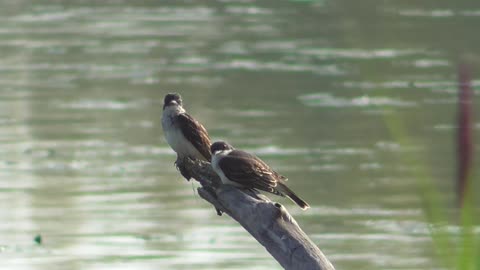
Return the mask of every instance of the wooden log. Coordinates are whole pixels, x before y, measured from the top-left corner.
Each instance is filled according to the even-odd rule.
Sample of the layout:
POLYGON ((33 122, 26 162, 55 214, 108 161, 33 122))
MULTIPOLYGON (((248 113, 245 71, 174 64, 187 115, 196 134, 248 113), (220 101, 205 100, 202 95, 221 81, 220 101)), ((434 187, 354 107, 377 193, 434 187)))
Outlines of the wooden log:
POLYGON ((196 160, 186 159, 177 163, 180 167, 203 186, 198 189, 199 195, 214 206, 217 210, 228 214, 250 233, 279 263, 285 270, 334 270, 333 266, 321 251, 300 228, 295 220, 281 204, 273 202, 266 196, 254 190, 244 190, 228 185, 222 185, 220 179, 212 169, 210 163, 196 160))

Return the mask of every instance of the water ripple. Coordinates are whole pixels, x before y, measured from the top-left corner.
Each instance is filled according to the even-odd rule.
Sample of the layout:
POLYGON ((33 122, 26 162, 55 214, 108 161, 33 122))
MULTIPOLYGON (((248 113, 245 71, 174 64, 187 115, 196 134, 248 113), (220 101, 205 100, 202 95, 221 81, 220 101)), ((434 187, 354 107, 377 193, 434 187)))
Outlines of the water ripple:
POLYGON ((313 94, 303 95, 298 98, 307 106, 322 107, 374 107, 379 106, 402 107, 409 107, 416 106, 418 103, 411 101, 404 101, 404 100, 387 97, 371 97, 366 95, 352 98, 337 97, 329 93, 317 93, 313 94))
POLYGON ((144 106, 148 101, 128 101, 130 102, 124 101, 104 100, 100 100, 82 100, 69 103, 58 103, 58 108, 69 109, 80 109, 113 110, 139 109, 144 106))
POLYGON ((431 240, 430 237, 426 236, 422 237, 417 236, 394 234, 382 234, 378 233, 372 234, 365 234, 347 233, 342 234, 315 234, 311 237, 321 240, 352 241, 382 241, 380 242, 387 241, 411 243, 424 242, 431 240))
POLYGON ((337 65, 323 65, 301 64, 290 63, 276 62, 260 62, 256 60, 237 59, 226 62, 221 62, 213 64, 214 69, 223 70, 235 70, 262 71, 302 72, 307 71, 312 72, 316 74, 327 75, 343 75, 345 72, 340 69, 337 65))
POLYGON ((298 53, 305 55, 312 56, 316 57, 320 59, 337 59, 341 58, 362 59, 386 59, 412 55, 419 54, 425 52, 418 50, 407 50, 385 49, 370 50, 354 49, 343 49, 321 48, 315 49, 303 49, 298 53))
POLYGON ((264 156, 272 155, 276 156, 277 155, 298 155, 315 154, 338 155, 344 156, 345 155, 349 156, 350 155, 370 155, 373 153, 372 150, 364 148, 337 148, 333 149, 315 148, 284 148, 272 145, 263 147, 251 149, 247 149, 245 150, 253 152, 256 154, 264 156))
POLYGON ((364 208, 354 208, 348 209, 344 208, 324 207, 312 207, 312 209, 305 214, 310 215, 322 215, 333 216, 331 215, 340 216, 362 216, 370 218, 386 216, 387 217, 403 217, 408 216, 413 217, 417 217, 423 213, 420 209, 386 209, 364 208))
POLYGON ((399 9, 398 14, 402 16, 413 17, 423 17, 442 18, 446 18, 451 17, 455 15, 455 13, 453 10, 445 9, 444 10, 440 9, 430 10, 415 9, 411 9, 409 10, 400 10, 399 9))

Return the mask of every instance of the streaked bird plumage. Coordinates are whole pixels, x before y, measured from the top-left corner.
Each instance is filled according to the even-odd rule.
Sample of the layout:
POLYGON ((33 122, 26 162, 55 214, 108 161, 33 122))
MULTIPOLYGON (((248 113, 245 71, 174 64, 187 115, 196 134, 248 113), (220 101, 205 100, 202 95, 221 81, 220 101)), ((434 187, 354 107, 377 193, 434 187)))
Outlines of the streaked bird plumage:
POLYGON ((212 161, 212 167, 219 176, 224 184, 230 184, 239 187, 256 189, 282 196, 288 197, 304 210, 308 209, 309 205, 295 194, 291 189, 286 186, 287 178, 270 168, 267 164, 257 157, 244 151, 234 149, 232 146, 225 142, 219 141, 211 145, 212 161))

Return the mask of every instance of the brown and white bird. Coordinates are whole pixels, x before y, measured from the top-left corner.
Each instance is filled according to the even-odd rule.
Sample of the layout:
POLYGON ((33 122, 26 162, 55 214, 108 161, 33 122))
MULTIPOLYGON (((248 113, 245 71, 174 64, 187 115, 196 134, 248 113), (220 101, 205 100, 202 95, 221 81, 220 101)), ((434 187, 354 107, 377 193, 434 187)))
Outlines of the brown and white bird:
POLYGON ((244 151, 234 149, 230 144, 219 140, 211 145, 212 161, 212 168, 220 177, 223 183, 245 188, 255 189, 273 193, 273 194, 289 198, 304 210, 308 209, 309 205, 295 194, 291 189, 286 186, 287 178, 274 171, 267 164, 257 157, 244 151))
MULTIPOLYGON (((170 93, 165 96, 164 100, 162 120, 162 126, 166 140, 171 147, 177 154, 177 160, 176 164, 178 165, 180 161, 187 157, 195 159, 211 162, 211 155, 210 148, 211 142, 206 129, 200 123, 187 113, 183 107, 181 96, 176 93, 170 93)), ((180 167, 179 169, 183 176, 188 179, 190 178, 180 167)))

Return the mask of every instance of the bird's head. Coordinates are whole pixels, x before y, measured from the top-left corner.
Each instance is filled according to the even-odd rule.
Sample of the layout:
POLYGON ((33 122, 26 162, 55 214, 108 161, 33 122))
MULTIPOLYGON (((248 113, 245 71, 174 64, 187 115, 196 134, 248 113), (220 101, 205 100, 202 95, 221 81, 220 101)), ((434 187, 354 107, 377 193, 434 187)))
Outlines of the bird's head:
POLYGON ((230 151, 235 149, 229 144, 223 141, 218 141, 214 143, 210 146, 211 153, 214 155, 224 151, 230 151))
POLYGON ((168 107, 171 106, 182 106, 182 100, 180 95, 176 93, 170 93, 165 96, 164 101, 163 110, 168 107))

